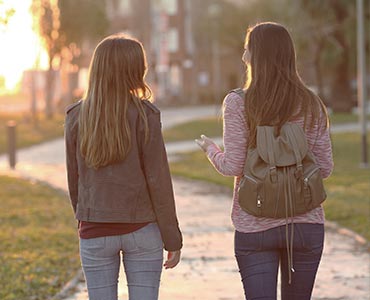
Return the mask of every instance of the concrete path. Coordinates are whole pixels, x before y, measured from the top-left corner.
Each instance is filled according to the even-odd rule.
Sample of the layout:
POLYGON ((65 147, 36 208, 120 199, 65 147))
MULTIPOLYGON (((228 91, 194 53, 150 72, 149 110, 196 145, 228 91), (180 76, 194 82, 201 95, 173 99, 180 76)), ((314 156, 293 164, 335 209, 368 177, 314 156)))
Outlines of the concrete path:
MULTIPOLYGON (((174 183, 178 214, 184 237, 184 245, 181 263, 176 269, 163 271, 160 294, 160 299, 164 300, 177 299, 181 300, 200 299, 240 300, 244 299, 238 272, 233 253, 233 230, 230 219, 231 192, 227 189, 201 182, 186 180, 175 178, 174 183)), ((368 300, 370 293, 370 265, 369 254, 366 250, 366 242, 357 235, 349 231, 328 222, 326 228, 326 238, 323 258, 321 263, 313 296, 313 300, 368 300)), ((63 139, 54 141, 19 151, 16 175, 47 182, 55 187, 66 190, 64 147, 63 139)), ((165 128, 191 119, 214 115, 218 115, 218 111, 215 107, 190 109, 185 112, 181 109, 163 111, 163 127, 165 128)), ((62 291, 64 295, 74 292, 63 298, 69 300, 87 300, 86 288, 84 282, 78 282, 81 276, 77 276, 68 286, 73 288, 62 291)), ((179 144, 170 144, 166 146, 170 157, 181 150, 193 150, 198 149, 193 140, 179 144)), ((124 276, 122 273, 120 279, 119 291, 120 299, 127 299, 127 294, 124 276)), ((0 173, 13 174, 8 169, 5 156, 0 156, 0 173)), ((356 126, 347 126, 339 130, 347 131, 358 130, 356 126)), ((219 143, 223 142, 218 138, 219 143)))

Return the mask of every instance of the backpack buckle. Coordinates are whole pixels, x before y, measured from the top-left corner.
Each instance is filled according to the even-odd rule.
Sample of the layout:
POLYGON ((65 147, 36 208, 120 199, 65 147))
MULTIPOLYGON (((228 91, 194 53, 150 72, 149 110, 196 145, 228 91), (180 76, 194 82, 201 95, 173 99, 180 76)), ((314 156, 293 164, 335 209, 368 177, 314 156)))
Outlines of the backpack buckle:
POLYGON ((276 183, 277 181, 277 173, 276 166, 272 166, 274 167, 270 167, 270 174, 271 182, 276 183))

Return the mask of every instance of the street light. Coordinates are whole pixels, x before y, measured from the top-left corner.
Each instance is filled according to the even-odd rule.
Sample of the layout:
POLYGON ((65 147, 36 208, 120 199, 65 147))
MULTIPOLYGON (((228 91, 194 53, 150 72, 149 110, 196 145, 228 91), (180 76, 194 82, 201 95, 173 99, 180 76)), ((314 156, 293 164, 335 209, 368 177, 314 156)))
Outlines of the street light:
POLYGON ((220 50, 218 30, 219 29, 217 25, 221 10, 220 5, 216 3, 212 3, 208 8, 208 14, 212 20, 212 29, 213 31, 211 47, 212 47, 212 69, 213 75, 212 73, 213 83, 213 94, 215 99, 215 103, 218 103, 220 100, 221 75, 220 58, 220 50))
POLYGON ((364 42, 365 38, 364 35, 363 0, 357 0, 357 60, 357 84, 358 96, 359 120, 361 127, 362 156, 361 167, 368 168, 367 149, 367 128, 366 124, 367 106, 366 85, 367 81, 366 70, 365 43, 364 42))

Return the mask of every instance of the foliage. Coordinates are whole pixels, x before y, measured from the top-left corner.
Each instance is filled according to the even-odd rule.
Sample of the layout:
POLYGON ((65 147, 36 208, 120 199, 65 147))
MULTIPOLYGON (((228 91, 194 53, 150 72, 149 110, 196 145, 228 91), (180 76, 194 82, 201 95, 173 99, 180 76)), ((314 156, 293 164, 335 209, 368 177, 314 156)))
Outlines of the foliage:
MULTIPOLYGON (((327 219, 334 221, 341 225, 351 229, 362 235, 368 240, 370 240, 369 222, 368 217, 370 206, 370 185, 369 183, 370 173, 369 169, 363 169, 359 168, 360 148, 360 134, 346 133, 333 135, 333 151, 335 166, 333 173, 325 182, 328 198, 324 203, 327 219)), ((179 155, 179 160, 172 162, 170 166, 172 174, 199 180, 207 181, 233 188, 233 178, 229 177, 225 177, 218 174, 209 162, 203 152, 199 151, 179 155)), ((367 138, 370 139, 370 133, 367 138)))
MULTIPOLYGON (((355 76, 356 56, 355 52, 357 48, 349 46, 356 41, 356 3, 344 0, 331 0, 323 2, 316 0, 311 1, 305 0, 300 0, 302 6, 311 21, 312 29, 313 46, 309 47, 314 51, 314 60, 316 71, 316 80, 319 86, 323 84, 322 81, 325 75, 319 73, 329 70, 331 81, 326 83, 330 86, 330 93, 327 93, 326 98, 335 111, 350 111, 353 105, 352 98, 353 97, 350 84, 351 78, 355 76), (325 68, 321 67, 325 63, 325 68)), ((323 97, 323 90, 320 95, 323 97)))
POLYGON ((85 42, 95 43, 103 37, 107 32, 109 25, 108 18, 106 12, 106 0, 99 1, 91 0, 81 0, 77 2, 74 0, 64 0, 62 1, 58 1, 58 5, 60 13, 60 29, 59 31, 62 44, 64 46, 65 54, 70 58, 64 57, 64 59, 70 59, 69 63, 78 64, 78 58, 80 55, 80 49, 85 42))
MULTIPOLYGON (((310 84, 317 86, 319 95, 337 111, 345 111, 349 112, 354 104, 355 90, 350 86, 351 82, 356 75, 356 47, 352 46, 356 44, 356 2, 344 0, 329 0, 325 1, 317 0, 255 0, 238 2, 237 6, 229 1, 218 0, 214 1, 208 0, 203 2, 201 7, 196 2, 199 16, 195 12, 195 37, 198 51, 211 54, 211 38, 218 38, 223 52, 232 49, 231 54, 239 59, 242 53, 243 42, 246 30, 250 26, 260 22, 271 21, 284 24, 291 33, 297 49, 298 68, 304 80, 310 84), (209 17, 208 10, 215 3, 222 7, 221 12, 217 18, 209 17), (211 34, 217 26, 217 36, 211 34)), ((365 28, 369 28, 370 22, 369 8, 370 2, 364 0, 365 22, 365 28)), ((366 34, 367 49, 369 49, 369 35, 366 34)))
POLYGON ((54 58, 60 53, 61 49, 61 45, 59 37, 59 29, 60 25, 59 18, 59 11, 57 3, 57 0, 32 0, 31 10, 34 16, 34 25, 35 29, 39 34, 43 41, 49 56, 49 67, 51 70, 54 58))
POLYGON ((99 39, 106 34, 109 25, 105 9, 106 1, 84 0, 77 2, 73 0, 65 0, 57 2, 60 12, 60 33, 65 45, 75 43, 81 46, 84 41, 88 39, 99 39))
POLYGON ((0 299, 9 300, 49 299, 59 291, 76 273, 80 266, 78 254, 78 241, 76 231, 76 223, 67 196, 46 186, 27 181, 4 176, 0 176, 0 198, 2 202, 2 208, 0 212, 0 254, 0 299))
MULTIPOLYGON (((105 1, 85 0, 76 1, 68 0, 59 1, 57 0, 32 0, 31 10, 34 16, 34 23, 36 30, 41 37, 48 53, 49 61, 49 71, 46 78, 45 97, 46 102, 45 111, 47 117, 52 119, 53 115, 52 101, 54 89, 55 74, 52 70, 65 66, 66 70, 74 72, 78 69, 78 63, 77 59, 80 55, 82 45, 86 42, 90 42, 102 37, 105 33, 109 25, 106 14, 105 7, 105 1)), ((68 77, 69 85, 73 86, 72 78, 68 77)), ((67 97, 72 97, 72 94, 67 97)))
POLYGON ((5 26, 8 24, 9 20, 15 12, 15 10, 14 9, 10 7, 6 7, 4 4, 3 0, 0 0, 0 29, 1 27, 1 26, 5 26))
POLYGON ((45 94, 45 114, 50 120, 53 116, 53 111, 52 104, 54 88, 55 74, 53 70, 57 67, 55 65, 57 62, 56 58, 60 58, 62 47, 59 37, 59 29, 60 25, 59 18, 59 11, 57 3, 58 0, 32 0, 31 10, 34 16, 34 26, 41 38, 48 54, 48 59, 49 69, 46 77, 45 94))

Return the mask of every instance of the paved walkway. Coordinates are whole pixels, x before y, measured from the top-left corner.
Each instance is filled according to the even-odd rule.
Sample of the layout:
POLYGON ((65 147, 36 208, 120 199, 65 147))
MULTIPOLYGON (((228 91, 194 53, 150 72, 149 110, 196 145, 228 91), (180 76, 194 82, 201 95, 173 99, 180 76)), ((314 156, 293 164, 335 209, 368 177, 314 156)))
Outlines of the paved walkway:
MULTIPOLYGON (((231 192, 227 189, 209 184, 175 178, 174 186, 180 223, 184 236, 184 246, 181 263, 176 269, 163 271, 160 295, 160 299, 165 300, 176 299, 183 300, 198 299, 243 300, 243 294, 239 277, 232 250, 233 238, 233 230, 230 220, 230 206, 231 192)), ((323 258, 321 263, 313 296, 313 300, 368 300, 370 295, 369 254, 365 248, 365 241, 355 234, 328 222, 326 228, 326 238, 323 258)), ((64 147, 63 139, 59 139, 18 152, 18 159, 17 170, 14 174, 33 179, 49 182, 52 186, 66 190, 64 147)), ((218 110, 213 107, 200 109, 174 110, 163 111, 163 127, 165 128, 190 119, 218 114, 218 110)), ((79 282, 78 275, 70 286, 74 287, 73 292, 65 300, 86 300, 87 296, 84 282, 79 282)), ((127 294, 124 276, 122 273, 120 279, 119 291, 120 299, 127 299, 127 294)), ((188 150, 198 149, 193 140, 180 144, 181 150, 188 150)), ((6 157, 2 156, 0 160, 0 172, 9 174, 6 157)), ((170 157, 179 150, 179 144, 170 144, 166 146, 170 157)), ((350 129, 348 125, 343 131, 357 130, 358 126, 350 129)))

